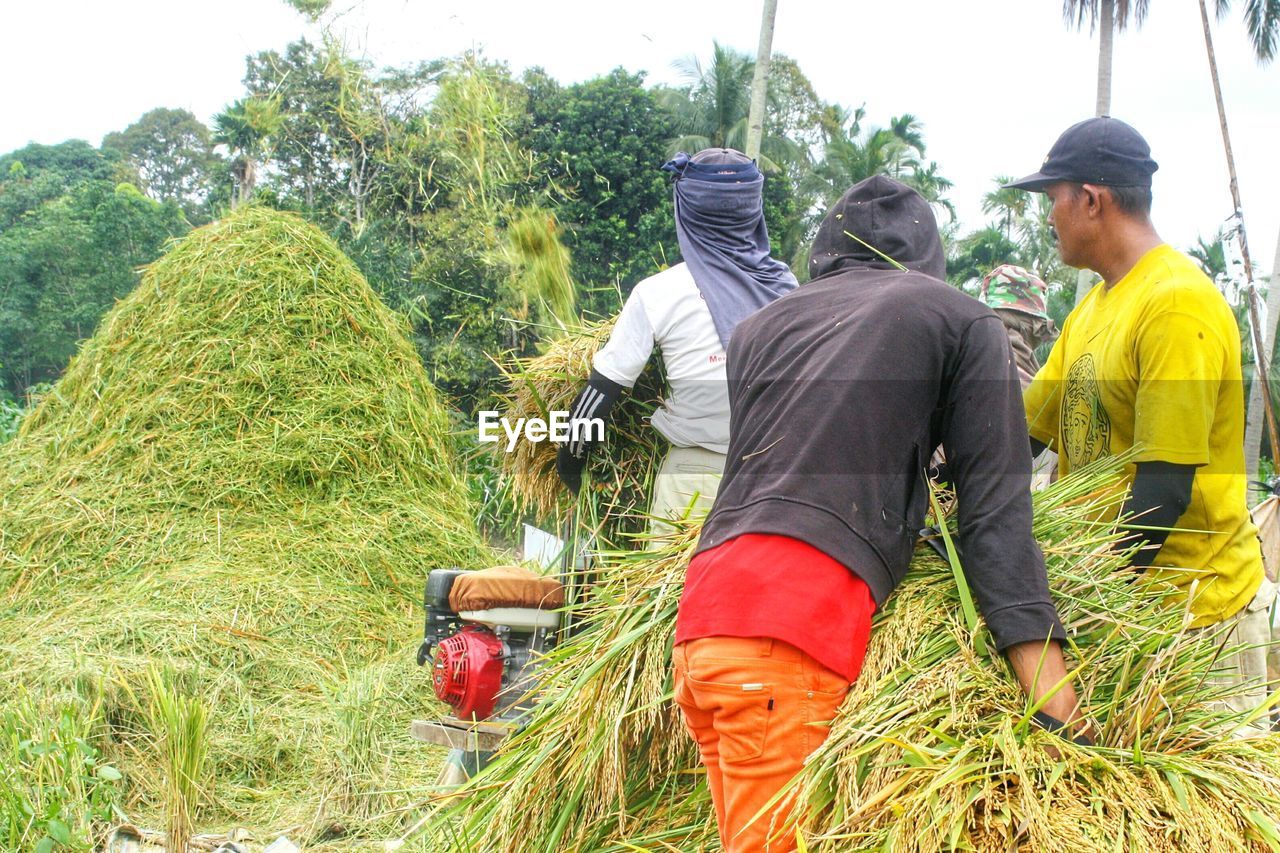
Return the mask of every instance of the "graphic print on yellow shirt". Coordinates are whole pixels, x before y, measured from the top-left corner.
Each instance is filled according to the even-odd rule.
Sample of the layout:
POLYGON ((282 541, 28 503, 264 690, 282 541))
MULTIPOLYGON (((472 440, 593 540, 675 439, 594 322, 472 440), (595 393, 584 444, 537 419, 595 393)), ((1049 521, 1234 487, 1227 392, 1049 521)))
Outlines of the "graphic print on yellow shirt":
POLYGON ((1086 352, 1075 359, 1068 371, 1063 391, 1060 431, 1064 437, 1062 443, 1068 450, 1070 468, 1074 470, 1111 454, 1111 421, 1102 403, 1095 360, 1092 353, 1086 352))
POLYGON ((1247 508, 1243 452, 1244 410, 1238 326, 1224 298, 1189 258, 1163 244, 1147 253, 1124 278, 1109 287, 1100 282, 1066 320, 1062 333, 1024 397, 1031 436, 1057 450, 1062 475, 1100 458, 1138 446, 1135 462, 1157 461, 1196 466, 1190 505, 1156 557, 1157 576, 1175 583, 1190 598, 1196 626, 1214 623, 1232 615, 1252 598, 1262 580, 1261 553, 1247 508))

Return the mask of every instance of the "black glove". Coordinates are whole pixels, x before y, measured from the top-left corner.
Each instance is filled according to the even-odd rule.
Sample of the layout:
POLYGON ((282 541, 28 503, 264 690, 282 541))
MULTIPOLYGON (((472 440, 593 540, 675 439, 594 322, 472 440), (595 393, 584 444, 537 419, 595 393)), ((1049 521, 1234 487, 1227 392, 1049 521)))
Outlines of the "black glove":
POLYGON ((1150 566, 1167 538, 1191 502, 1196 466, 1156 461, 1138 463, 1128 499, 1122 509, 1122 517, 1131 518, 1133 523, 1144 529, 1134 529, 1116 545, 1121 549, 1137 544, 1141 546, 1133 555, 1130 566, 1140 571, 1150 566))
POLYGON ((557 456, 556 469, 561 480, 575 495, 579 490, 588 452, 597 441, 595 433, 582 422, 598 419, 606 424, 610 411, 626 388, 592 369, 587 383, 575 399, 570 409, 571 439, 560 446, 557 456), (574 428, 576 422, 579 426, 574 428))
POLYGON ((1068 728, 1066 723, 1042 711, 1036 711, 1031 718, 1043 729, 1081 746, 1095 746, 1094 741, 1089 735, 1084 733, 1072 735, 1068 728))
POLYGON ((585 457, 575 457, 570 450, 570 445, 566 443, 561 445, 558 451, 556 462, 556 468, 559 478, 570 491, 576 495, 580 488, 583 468, 585 467, 585 457))

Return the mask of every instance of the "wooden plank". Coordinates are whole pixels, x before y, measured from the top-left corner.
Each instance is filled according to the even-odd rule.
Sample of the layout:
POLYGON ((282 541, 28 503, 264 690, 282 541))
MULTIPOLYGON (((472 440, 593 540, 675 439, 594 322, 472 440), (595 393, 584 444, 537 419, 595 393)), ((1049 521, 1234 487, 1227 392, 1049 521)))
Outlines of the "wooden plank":
POLYGON ((509 724, 491 723, 468 723, 452 718, 445 718, 441 720, 430 721, 418 720, 413 721, 410 728, 411 737, 417 740, 453 749, 459 749, 469 752, 493 752, 513 729, 509 724))

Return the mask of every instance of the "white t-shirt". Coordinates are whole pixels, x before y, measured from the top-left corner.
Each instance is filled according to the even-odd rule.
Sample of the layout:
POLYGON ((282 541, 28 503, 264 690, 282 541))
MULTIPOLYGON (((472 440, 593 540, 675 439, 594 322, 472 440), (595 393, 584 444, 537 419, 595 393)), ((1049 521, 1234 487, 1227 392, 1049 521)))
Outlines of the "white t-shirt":
POLYGON ((656 344, 662 354, 669 390, 668 397, 652 417, 652 425, 676 447, 698 446, 720 453, 727 453, 729 434, 729 408, 725 354, 708 308, 686 265, 681 263, 638 283, 627 299, 606 345, 595 354, 593 364, 596 371, 613 381, 630 388, 642 372, 656 344))

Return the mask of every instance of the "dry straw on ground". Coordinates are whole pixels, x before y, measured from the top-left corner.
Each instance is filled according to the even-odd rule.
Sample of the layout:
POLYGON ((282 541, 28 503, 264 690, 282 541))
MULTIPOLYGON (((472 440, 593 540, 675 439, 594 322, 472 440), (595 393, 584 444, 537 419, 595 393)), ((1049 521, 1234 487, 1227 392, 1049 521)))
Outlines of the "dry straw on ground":
MULTIPOLYGON (((1069 633, 1081 696, 1101 729, 1100 744, 1092 748, 1071 746, 1029 724, 1030 709, 985 630, 966 616, 951 567, 924 549, 917 554, 910 577, 878 615, 865 667, 828 740, 786 795, 800 797, 810 808, 800 831, 807 850, 1111 851, 1116 850, 1211 851, 1280 848, 1280 745, 1275 737, 1240 743, 1217 734, 1230 721, 1206 708, 1214 690, 1204 679, 1225 639, 1213 632, 1187 633, 1181 611, 1128 572, 1111 549, 1116 535, 1093 519, 1115 510, 1120 496, 1110 488, 1122 458, 1080 472, 1037 496, 1035 532, 1046 553, 1051 583, 1069 633)), ((606 555, 583 630, 550 656, 542 699, 528 727, 497 762, 437 813, 422 842, 424 849, 470 849, 480 838, 488 851, 716 849, 712 816, 694 751, 670 703, 669 651, 684 570, 696 530, 663 552, 606 555)))
MULTIPOLYGON (((393 811, 423 794, 434 778, 426 752, 407 739, 406 726, 429 691, 412 655, 420 636, 420 581, 431 567, 488 563, 449 441, 449 416, 426 377, 403 320, 385 308, 350 261, 318 230, 292 215, 250 208, 189 234, 148 270, 136 290, 109 314, 13 441, 0 447, 0 701, 17 745, 31 721, 69 716, 89 747, 124 772, 117 800, 134 823, 163 827, 165 773, 157 766, 145 701, 147 672, 153 665, 168 666, 175 695, 196 696, 207 710, 207 767, 193 820, 199 830, 245 825, 263 833, 284 829, 303 842, 331 835, 381 836, 398 825, 393 811)), ((36 776, 34 759, 0 744, 0 838, 29 848, 43 829, 4 803, 45 802, 51 789, 69 791, 60 819, 87 838, 93 821, 80 784, 36 776)))

